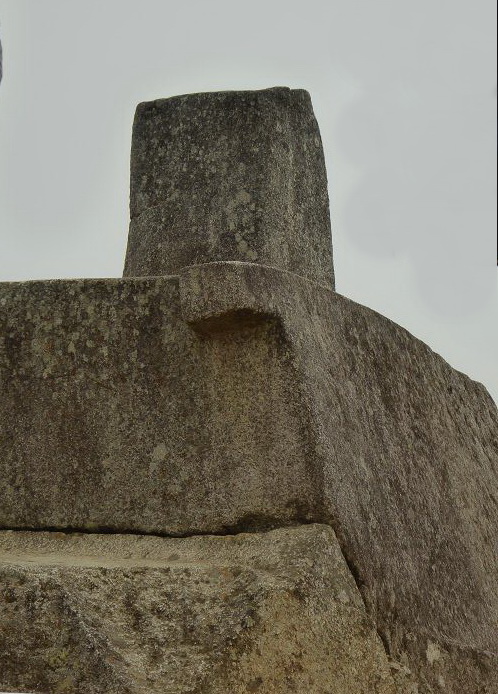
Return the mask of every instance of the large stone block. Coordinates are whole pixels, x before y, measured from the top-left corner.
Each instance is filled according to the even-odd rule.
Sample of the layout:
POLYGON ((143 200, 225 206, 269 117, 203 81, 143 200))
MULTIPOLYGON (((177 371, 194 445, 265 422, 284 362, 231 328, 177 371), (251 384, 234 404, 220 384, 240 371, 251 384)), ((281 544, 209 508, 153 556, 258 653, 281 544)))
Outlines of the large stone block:
POLYGON ((315 516, 315 497, 320 492, 309 468, 310 436, 304 427, 296 400, 290 348, 276 322, 263 320, 242 326, 214 341, 198 334, 182 316, 178 277, 142 279, 59 281, 2 284, 0 288, 0 388, 0 526, 12 528, 46 528, 126 531, 180 534, 266 527, 315 516))
POLYGON ((180 539, 114 535, 65 535, 61 533, 0 532, 0 689, 75 694, 287 694, 291 692, 317 694, 395 694, 389 662, 338 547, 332 530, 325 526, 309 526, 261 534, 180 539))
POLYGON ((215 261, 243 261, 278 267, 312 278, 329 286, 334 287, 331 236, 326 175, 320 135, 308 92, 275 87, 259 91, 190 94, 141 104, 137 107, 132 140, 130 208, 131 220, 125 271, 127 276, 176 274, 182 266, 215 261))

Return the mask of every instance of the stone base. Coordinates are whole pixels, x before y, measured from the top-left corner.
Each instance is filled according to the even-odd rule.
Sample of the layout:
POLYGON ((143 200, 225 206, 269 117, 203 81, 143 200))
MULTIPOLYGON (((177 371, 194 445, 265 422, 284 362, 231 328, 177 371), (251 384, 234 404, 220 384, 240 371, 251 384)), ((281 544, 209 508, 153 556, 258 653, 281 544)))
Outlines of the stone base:
POLYGON ((395 694, 390 665, 381 642, 365 612, 362 599, 344 561, 332 530, 326 526, 310 525, 262 533, 170 539, 133 535, 102 535, 4 531, 0 535, 1 614, 0 633, 0 689, 64 694, 181 694, 185 693, 222 694, 287 694, 294 691, 312 694, 395 694))

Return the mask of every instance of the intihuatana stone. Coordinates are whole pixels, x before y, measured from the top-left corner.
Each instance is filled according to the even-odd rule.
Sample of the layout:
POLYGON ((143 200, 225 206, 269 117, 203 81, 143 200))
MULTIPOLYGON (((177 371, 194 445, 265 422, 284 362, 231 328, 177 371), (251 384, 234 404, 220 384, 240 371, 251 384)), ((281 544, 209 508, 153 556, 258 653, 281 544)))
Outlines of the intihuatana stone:
POLYGON ((124 275, 131 276, 176 274, 182 266, 215 261, 243 261, 278 267, 309 277, 334 288, 327 180, 320 135, 308 92, 280 87, 266 90, 191 94, 139 104, 134 121, 131 162, 130 229, 124 275))
MULTIPOLYGON (((240 125, 250 93, 198 95, 141 106, 136 122, 132 179, 132 222, 126 274, 158 271, 167 275, 106 280, 61 280, 0 284, 0 527, 10 529, 151 534, 171 536, 249 532, 269 550, 277 537, 295 537, 262 532, 273 528, 318 523, 328 525, 361 595, 363 606, 382 643, 397 694, 434 694, 439 691, 490 694, 498 692, 496 641, 498 622, 498 413, 485 389, 454 369, 428 347, 388 319, 335 293, 324 277, 332 255, 308 252, 299 222, 309 213, 292 211, 284 229, 276 200, 281 175, 293 185, 293 164, 315 192, 316 221, 322 213, 322 162, 302 133, 303 156, 286 169, 283 139, 267 158, 240 169, 211 172, 221 188, 242 185, 242 172, 253 182, 269 223, 255 234, 258 256, 247 263, 227 252, 223 216, 212 215, 208 202, 215 193, 204 151, 196 166, 184 143, 200 142, 201 122, 207 129, 205 140, 216 154, 223 122, 232 141, 256 142, 276 103, 308 103, 302 93, 279 89, 255 93, 253 131, 244 139, 240 125), (183 159, 192 167, 192 207, 169 205, 168 179, 159 173, 183 159), (148 218, 165 208, 164 227, 148 218), (270 163, 276 179, 258 171, 270 163), (198 221, 191 237, 184 220, 198 221), (302 249, 295 257, 287 251, 294 243, 302 249), (192 105, 192 124, 188 124, 188 104, 192 105), (301 255, 301 266, 287 260, 301 255), (133 220, 145 225, 143 236, 133 220)), ((228 672, 224 680, 207 679, 206 688, 177 691, 256 691, 261 694, 284 691, 313 692, 376 692, 369 674, 338 690, 327 659, 314 687, 306 678, 316 665, 307 660, 301 677, 276 667, 284 646, 247 642, 247 680, 228 672), (266 648, 272 649, 273 677, 260 675, 266 648)), ((333 652, 337 632, 319 632, 299 610, 288 618, 333 652)), ((204 614, 191 584, 179 593, 190 614, 204 614)), ((328 226, 310 224, 310 249, 328 237, 328 226)), ((100 666, 89 659, 84 668, 90 693, 100 666)), ((23 639, 35 633, 21 610, 16 628, 23 639)), ((82 595, 75 558, 67 591, 82 595)), ((101 542, 104 556, 109 538, 74 540, 74 558, 87 542, 101 542)), ((128 663, 140 663, 142 646, 126 644, 128 663)), ((24 572, 35 580, 45 561, 37 557, 24 572)), ((247 607, 252 601, 250 585, 244 585, 238 598, 247 607)), ((270 611, 272 623, 286 623, 286 609, 270 611)), ((148 574, 136 578, 136 594, 148 590, 148 574)), ((54 535, 29 535, 32 549, 54 535)), ((310 595, 306 609, 321 611, 321 599, 310 595)), ((358 655, 356 666, 361 673, 371 656, 358 655)), ((179 172, 179 190, 186 191, 188 175, 179 172)), ((291 627, 284 627, 284 643, 294 643, 291 627)), ((158 670, 146 686, 163 686, 158 670)), ((12 533, 9 542, 24 542, 28 535, 12 533)), ((345 640, 357 627, 343 622, 345 640)), ((392 685, 382 675, 379 693, 392 685)), ((69 573, 62 572, 57 580, 62 587, 69 573)), ((118 590, 116 614, 123 614, 118 590)), ((289 188, 280 192, 290 205, 289 188)))

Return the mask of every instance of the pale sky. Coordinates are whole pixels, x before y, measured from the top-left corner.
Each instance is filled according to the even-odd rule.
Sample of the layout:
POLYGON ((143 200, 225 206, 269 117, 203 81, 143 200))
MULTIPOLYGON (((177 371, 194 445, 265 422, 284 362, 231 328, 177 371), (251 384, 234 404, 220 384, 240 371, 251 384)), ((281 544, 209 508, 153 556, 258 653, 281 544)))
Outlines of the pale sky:
POLYGON ((453 366, 483 383, 498 401, 498 273, 496 265, 496 147, 495 0, 300 0, 182 0, 0 0, 0 35, 3 47, 3 80, 0 86, 0 281, 66 277, 116 277, 122 274, 128 222, 129 155, 133 114, 137 102, 191 92, 232 89, 257 89, 279 85, 309 90, 322 135, 328 171, 337 291, 395 320, 438 352, 453 366))

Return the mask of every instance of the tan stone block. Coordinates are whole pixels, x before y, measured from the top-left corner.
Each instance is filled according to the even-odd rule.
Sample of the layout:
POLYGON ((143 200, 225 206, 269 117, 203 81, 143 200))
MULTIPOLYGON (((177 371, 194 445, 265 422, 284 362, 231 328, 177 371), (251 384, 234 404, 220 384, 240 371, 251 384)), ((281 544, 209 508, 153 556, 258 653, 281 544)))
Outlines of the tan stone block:
POLYGON ((68 535, 57 533, 0 532, 0 613, 0 687, 70 694, 246 694, 287 694, 291 692, 318 694, 395 694, 388 660, 345 563, 331 528, 314 525, 259 534, 175 539, 127 535, 68 535))

